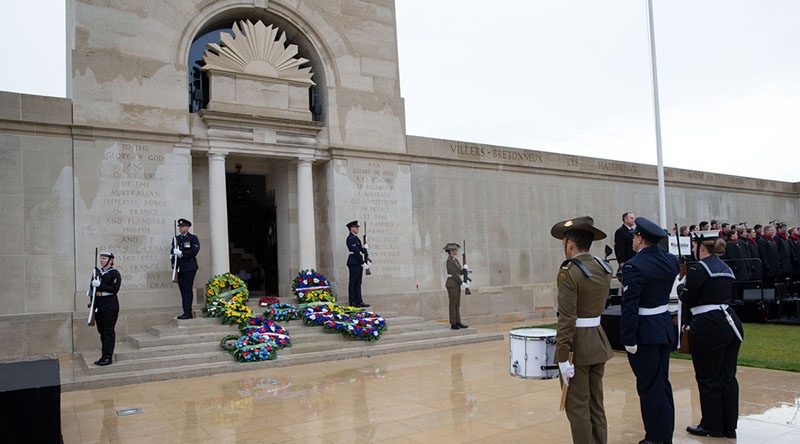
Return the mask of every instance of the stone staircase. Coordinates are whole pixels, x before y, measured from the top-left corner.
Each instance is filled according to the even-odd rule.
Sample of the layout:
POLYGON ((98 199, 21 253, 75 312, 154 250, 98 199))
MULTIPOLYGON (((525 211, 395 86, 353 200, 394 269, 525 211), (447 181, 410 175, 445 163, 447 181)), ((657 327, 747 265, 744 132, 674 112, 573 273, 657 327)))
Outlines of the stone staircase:
MULTIPOLYGON (((96 353, 85 355, 76 352, 73 376, 62 383, 62 390, 67 391, 191 377, 353 358, 496 340, 504 338, 501 333, 480 333, 475 329, 451 330, 448 324, 395 313, 383 312, 388 328, 377 342, 368 342, 345 337, 338 333, 327 333, 319 326, 308 326, 301 320, 278 322, 290 333, 292 346, 278 351, 276 360, 248 363, 236 363, 234 358, 220 347, 220 340, 226 335, 239 333, 235 326, 222 325, 219 318, 196 318, 188 320, 172 319, 168 325, 151 327, 149 332, 129 335, 127 342, 116 344, 114 365, 102 367, 93 365, 96 353)), ((257 302, 250 299, 255 313, 260 313, 257 302)))

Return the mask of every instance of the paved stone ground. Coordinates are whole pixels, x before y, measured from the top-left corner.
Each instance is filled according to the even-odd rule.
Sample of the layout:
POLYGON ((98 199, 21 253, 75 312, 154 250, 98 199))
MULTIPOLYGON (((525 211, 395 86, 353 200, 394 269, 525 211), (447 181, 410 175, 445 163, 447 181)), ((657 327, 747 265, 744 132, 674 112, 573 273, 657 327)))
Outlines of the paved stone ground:
MULTIPOLYGON (((557 410, 560 391, 557 380, 523 380, 508 375, 508 344, 507 340, 331 362, 233 373, 173 381, 166 381, 66 393, 62 395, 62 420, 65 443, 91 443, 190 442, 194 443, 361 442, 434 443, 465 442, 517 443, 524 442, 555 443, 571 442, 565 415, 557 410), (116 417, 115 409, 141 407, 145 413, 126 417, 116 417)), ((740 402, 739 443, 800 443, 800 374, 749 368, 738 369, 741 389, 740 402)), ((633 377, 623 354, 617 354, 606 366, 605 403, 609 424, 609 443, 636 443, 643 435, 633 377)), ((699 420, 699 400, 690 361, 672 360, 671 373, 676 409, 675 443, 730 442, 734 440, 690 437, 683 429, 699 420)), ((482 331, 507 331, 519 325, 503 324, 480 327, 482 331)))

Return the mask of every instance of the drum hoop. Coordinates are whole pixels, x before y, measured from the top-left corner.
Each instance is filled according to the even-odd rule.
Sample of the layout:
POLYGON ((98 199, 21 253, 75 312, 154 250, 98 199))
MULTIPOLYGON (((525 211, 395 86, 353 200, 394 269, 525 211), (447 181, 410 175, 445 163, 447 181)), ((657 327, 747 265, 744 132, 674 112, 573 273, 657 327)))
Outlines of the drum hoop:
POLYGON ((537 337, 530 336, 526 336, 516 335, 512 333, 509 333, 509 337, 515 339, 522 339, 528 341, 545 341, 552 337, 553 338, 555 338, 555 335, 551 336, 535 336, 537 337))

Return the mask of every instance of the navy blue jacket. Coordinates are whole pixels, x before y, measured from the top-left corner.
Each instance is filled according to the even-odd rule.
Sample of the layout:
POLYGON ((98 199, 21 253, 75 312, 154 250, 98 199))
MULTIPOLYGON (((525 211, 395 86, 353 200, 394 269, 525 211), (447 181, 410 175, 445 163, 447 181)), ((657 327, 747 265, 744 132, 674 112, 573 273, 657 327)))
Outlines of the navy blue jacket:
POLYGON ((347 265, 360 265, 364 263, 364 260, 362 254, 364 250, 363 249, 362 244, 358 236, 352 233, 350 233, 347 238, 346 243, 348 249, 350 253, 347 259, 347 265))
POLYGON ((672 287, 679 270, 678 258, 658 246, 651 246, 641 250, 623 265, 623 292, 621 306, 621 319, 620 323, 622 344, 631 346, 641 344, 666 344, 675 342, 675 334, 671 316, 669 312, 648 316, 640 316, 638 312, 639 308, 652 308, 668 304, 672 287))
POLYGON ((176 260, 179 271, 189 272, 192 271, 196 271, 198 268, 196 257, 200 249, 199 239, 194 234, 186 232, 186 235, 179 234, 175 237, 176 245, 182 251, 182 256, 176 260))

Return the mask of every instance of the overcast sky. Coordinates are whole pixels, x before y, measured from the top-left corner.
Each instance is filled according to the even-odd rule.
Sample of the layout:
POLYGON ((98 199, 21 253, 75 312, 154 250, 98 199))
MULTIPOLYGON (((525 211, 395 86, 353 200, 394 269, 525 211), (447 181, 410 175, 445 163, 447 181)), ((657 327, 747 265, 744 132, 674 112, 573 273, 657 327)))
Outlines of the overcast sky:
MULTIPOLYGON (((408 134, 568 153, 654 164, 656 155, 645 0, 396 0, 402 94, 405 99, 408 134)), ((800 181, 800 166, 794 153, 800 146, 800 0, 654 0, 655 26, 665 165, 793 182, 800 181)), ((0 90, 59 96, 65 95, 63 0, 2 0, 4 14, 0 15, 0 37, 7 55, 0 78, 0 90)))

